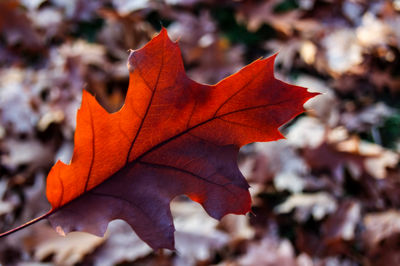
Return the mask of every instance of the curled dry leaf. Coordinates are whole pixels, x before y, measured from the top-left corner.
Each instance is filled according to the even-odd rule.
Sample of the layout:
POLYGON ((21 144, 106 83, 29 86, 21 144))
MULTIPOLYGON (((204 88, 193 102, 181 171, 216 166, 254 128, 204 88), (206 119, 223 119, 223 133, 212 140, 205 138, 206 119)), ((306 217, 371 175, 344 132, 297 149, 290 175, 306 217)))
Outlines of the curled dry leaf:
POLYGON ((303 103, 318 94, 307 92, 306 88, 290 85, 276 79, 273 73, 274 57, 257 60, 233 75, 212 86, 197 83, 186 76, 178 45, 170 40, 165 29, 141 50, 132 51, 128 60, 130 82, 124 106, 116 113, 108 113, 88 92, 84 91, 81 107, 78 111, 74 153, 69 165, 58 161, 48 175, 46 195, 53 208, 48 213, 14 230, 18 230, 43 218, 48 218, 57 231, 62 234, 77 230, 103 235, 110 220, 122 219, 128 222, 140 238, 155 249, 162 248, 174 249, 174 229, 169 204, 177 195, 185 194, 195 201, 200 203, 211 217, 218 219, 229 213, 242 214, 249 212, 251 203, 248 185, 237 166, 237 155, 240 147, 251 142, 276 140, 283 137, 277 128, 304 110, 303 103))

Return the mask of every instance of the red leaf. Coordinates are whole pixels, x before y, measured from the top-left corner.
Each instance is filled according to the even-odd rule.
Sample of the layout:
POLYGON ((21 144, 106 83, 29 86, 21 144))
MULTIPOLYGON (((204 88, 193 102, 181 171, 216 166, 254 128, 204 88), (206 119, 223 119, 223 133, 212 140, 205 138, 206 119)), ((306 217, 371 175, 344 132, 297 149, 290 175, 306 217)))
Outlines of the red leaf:
POLYGON ((237 73, 212 86, 197 83, 188 78, 185 74, 178 45, 169 40, 165 28, 161 33, 140 50, 131 52, 128 61, 130 73, 130 82, 125 104, 119 112, 108 114, 87 91, 83 92, 82 105, 78 112, 74 153, 70 165, 58 161, 49 173, 47 181, 47 196, 53 208, 46 216, 59 233, 81 230, 103 236, 109 221, 120 218, 127 221, 140 237, 153 248, 174 248, 174 228, 169 207, 170 201, 178 195, 185 194, 202 205, 210 216, 219 219, 228 213, 245 214, 250 210, 251 201, 247 183, 238 169, 236 161, 239 148, 246 144, 257 141, 270 141, 282 138, 277 128, 303 111, 303 104, 315 95, 304 88, 287 84, 275 79, 273 75, 274 57, 255 61, 237 73))

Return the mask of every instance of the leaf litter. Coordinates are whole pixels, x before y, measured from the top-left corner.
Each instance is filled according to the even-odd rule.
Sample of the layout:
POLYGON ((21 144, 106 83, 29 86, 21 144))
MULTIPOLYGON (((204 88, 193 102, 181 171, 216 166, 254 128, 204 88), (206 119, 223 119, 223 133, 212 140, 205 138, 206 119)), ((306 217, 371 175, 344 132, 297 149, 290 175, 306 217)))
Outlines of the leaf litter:
MULTIPOLYGON (((212 83, 223 75, 230 74, 255 59, 280 51, 276 67, 279 77, 309 88, 328 88, 329 93, 318 97, 306 116, 299 118, 283 129, 290 148, 303 163, 308 170, 295 175, 301 180, 301 190, 282 187, 282 192, 275 187, 275 178, 279 173, 257 171, 260 182, 249 179, 254 205, 246 223, 230 231, 222 223, 215 227, 227 233, 228 241, 221 247, 214 247, 208 259, 200 261, 205 265, 240 265, 239 260, 254 251, 263 238, 277 252, 261 252, 256 256, 246 256, 254 262, 265 262, 269 264, 296 261, 298 265, 397 265, 399 260, 396 245, 398 237, 396 209, 400 207, 398 162, 399 144, 398 122, 399 107, 396 101, 400 86, 398 73, 399 29, 398 1, 377 1, 373 3, 362 1, 279 1, 264 14, 265 22, 250 25, 242 10, 242 2, 217 4, 206 1, 170 1, 166 2, 146 1, 137 9, 117 11, 117 3, 107 4, 101 2, 94 10, 92 6, 64 5, 50 1, 19 1, 11 1, 10 12, 17 12, 10 17, 26 17, 20 21, 37 21, 26 25, 16 24, 10 29, 0 31, 4 41, 0 44, 1 79, 2 83, 0 113, 0 169, 5 191, 1 201, 14 207, 0 217, 1 232, 40 214, 48 204, 43 196, 44 177, 59 155, 72 145, 76 112, 83 86, 96 95, 103 106, 114 112, 122 105, 128 82, 128 72, 125 67, 126 49, 140 47, 158 31, 161 23, 171 31, 173 23, 194 29, 204 27, 196 19, 203 12, 204 25, 212 25, 199 34, 194 30, 173 36, 184 38, 189 45, 181 45, 189 75, 199 81, 212 83), (308 219, 299 223, 295 218, 296 209, 286 214, 277 214, 274 209, 293 194, 323 192, 333 196, 338 208, 321 220, 308 219), (346 60, 345 71, 337 74, 328 59, 329 49, 326 39, 331 33, 351 30, 357 37, 352 43, 361 54, 361 63, 346 60), (31 157, 23 163, 5 165, 2 160, 10 155, 10 147, 3 144, 10 141, 35 143, 51 150, 54 157, 39 165, 31 157), (98 63, 88 63, 79 59, 79 54, 58 56, 61 45, 82 40, 94 41, 105 48, 106 54, 98 63), (350 159, 334 171, 329 163, 321 166, 307 160, 307 150, 318 148, 324 143, 330 145, 329 158, 334 159, 344 152, 350 159), (22 122, 18 117, 4 120, 4 114, 13 107, 19 112, 17 105, 5 105, 3 89, 8 86, 14 90, 18 102, 22 102, 28 118, 22 122), (367 161, 386 157, 386 151, 396 154, 374 169, 384 169, 375 173, 366 169, 367 161), (365 119, 364 110, 373 110, 374 106, 383 106, 392 113, 381 112, 381 107, 376 110, 378 120, 365 119), (13 75, 23 77, 23 82, 13 85, 4 75, 8 70, 13 75), (267 21, 271 17, 268 12, 281 12, 280 24, 267 21), (372 142, 381 147, 367 152, 363 148, 365 141, 372 142), (219 64, 214 66, 202 60, 219 54, 219 64), (289 11, 287 24, 283 7, 296 11, 296 21, 289 11), (237 232, 247 227, 251 231, 238 239, 237 232), (231 18, 223 12, 213 12, 221 7, 231 10, 231 18), (38 18, 54 19, 52 27, 38 18), (41 186, 41 193, 28 193, 36 186, 41 186), (265 32, 268 27, 276 31, 272 36, 265 32), (312 77, 306 84, 300 80, 305 76, 312 77), (333 137, 332 129, 345 138, 333 137), (210 47, 218 47, 218 53, 210 52, 210 47), (280 66, 280 59, 285 57, 285 65, 280 66), (245 43, 250 37, 257 41, 245 43), (101 23, 89 23, 91 18, 101 23), (29 47, 32 40, 36 46, 29 47), (364 34, 373 30, 374 34, 364 34)), ((22 234, 29 240, 33 237, 33 227, 1 241, 0 248, 0 262, 6 265, 30 263, 55 263, 55 255, 40 260, 34 258, 34 252, 23 245, 22 234)), ((108 265, 123 263, 157 264, 176 261, 180 253, 160 254, 145 249, 139 256, 120 256, 104 255, 110 259, 108 265)), ((254 165, 260 165, 255 169, 268 169, 272 166, 258 157, 259 150, 253 148, 254 144, 241 149, 238 160, 247 164, 245 176, 250 177, 254 165)), ((79 258, 78 264, 90 263, 99 265, 100 251, 111 238, 107 239, 93 251, 79 258)), ((143 245, 131 242, 127 246, 112 245, 115 255, 137 245, 140 252, 143 245)), ((258 5, 248 2, 246 8, 258 10, 258 5)), ((81 53, 88 53, 91 48, 87 46, 81 53)), ((266 154, 274 158, 274 149, 266 154)))

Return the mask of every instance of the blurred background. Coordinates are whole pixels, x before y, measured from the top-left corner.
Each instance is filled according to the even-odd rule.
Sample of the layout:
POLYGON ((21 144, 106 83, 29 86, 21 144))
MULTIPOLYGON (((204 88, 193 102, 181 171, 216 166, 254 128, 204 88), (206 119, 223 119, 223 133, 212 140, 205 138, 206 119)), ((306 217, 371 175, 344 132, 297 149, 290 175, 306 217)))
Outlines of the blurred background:
POLYGON ((176 199, 171 206, 177 231, 175 235, 177 252, 166 251, 154 252, 122 221, 112 221, 105 237, 100 238, 84 233, 71 233, 66 238, 56 235, 46 220, 0 240, 0 265, 280 265, 400 265, 400 28, 400 1, 334 0, 211 1, 205 0, 106 0, 96 1, 74 0, 1 0, 0 8, 0 232, 10 229, 46 212, 49 208, 45 195, 45 177, 58 158, 68 163, 72 153, 76 111, 80 104, 82 90, 87 88, 110 113, 122 107, 128 84, 128 71, 126 65, 128 50, 140 48, 165 26, 172 40, 178 39, 188 75, 196 81, 212 84, 235 72, 255 59, 279 52, 276 63, 276 76, 280 79, 323 93, 306 104, 307 111, 280 129, 288 139, 269 143, 254 143, 242 148, 238 159, 242 171, 250 183, 253 200, 253 213, 246 216, 227 215, 220 222, 208 217, 199 205, 184 198, 176 199))

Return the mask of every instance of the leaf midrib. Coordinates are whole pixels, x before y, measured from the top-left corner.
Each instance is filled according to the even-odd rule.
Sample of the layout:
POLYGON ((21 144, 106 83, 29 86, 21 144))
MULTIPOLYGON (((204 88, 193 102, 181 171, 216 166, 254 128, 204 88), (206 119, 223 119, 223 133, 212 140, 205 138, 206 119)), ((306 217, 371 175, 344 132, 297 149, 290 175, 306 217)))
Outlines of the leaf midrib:
POLYGON ((139 161, 145 156, 161 147, 174 140, 191 131, 212 121, 216 119, 219 119, 225 116, 240 112, 248 111, 261 108, 265 108, 270 106, 274 106, 293 101, 293 99, 288 99, 276 103, 260 105, 251 107, 244 108, 229 112, 221 115, 215 116, 212 117, 194 126, 190 127, 183 131, 155 145, 143 153, 131 162, 129 163, 135 163, 139 161))

